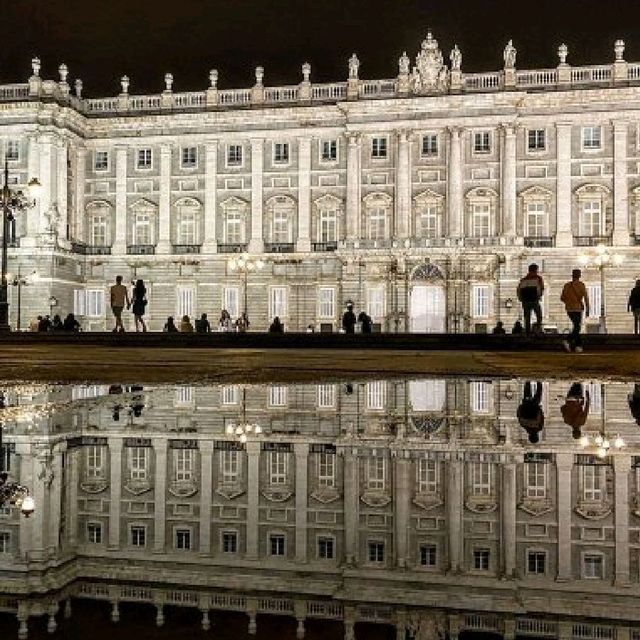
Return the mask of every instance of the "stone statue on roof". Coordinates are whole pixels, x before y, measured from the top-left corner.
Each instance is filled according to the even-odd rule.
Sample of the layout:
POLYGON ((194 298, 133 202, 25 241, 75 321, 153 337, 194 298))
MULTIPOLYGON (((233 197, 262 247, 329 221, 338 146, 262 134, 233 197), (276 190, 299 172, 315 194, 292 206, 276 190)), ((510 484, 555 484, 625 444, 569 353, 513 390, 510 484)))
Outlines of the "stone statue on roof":
POLYGON ((443 61, 443 56, 439 48, 437 40, 433 38, 431 32, 428 32, 427 37, 422 43, 421 50, 416 57, 416 61, 411 78, 413 93, 420 94, 427 94, 442 93, 447 91, 449 83, 449 72, 443 61))

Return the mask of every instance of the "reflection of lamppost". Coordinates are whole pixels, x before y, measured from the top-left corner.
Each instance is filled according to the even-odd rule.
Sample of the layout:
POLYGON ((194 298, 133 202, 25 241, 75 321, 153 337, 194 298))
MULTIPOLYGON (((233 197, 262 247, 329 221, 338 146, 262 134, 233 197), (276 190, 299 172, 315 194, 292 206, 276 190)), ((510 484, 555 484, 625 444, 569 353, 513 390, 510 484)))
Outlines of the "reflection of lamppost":
POLYGON ((52 295, 49 299, 50 316, 54 315, 53 314, 53 309, 58 305, 58 301, 56 297, 52 295))
POLYGON ((255 271, 259 271, 265 266, 265 262, 259 258, 254 258, 245 253, 241 255, 232 257, 228 262, 228 266, 232 271, 241 273, 243 275, 244 299, 244 313, 248 315, 247 311, 248 301, 247 282, 249 273, 255 271))
POLYGON ((2 246, 0 292, 0 331, 10 331, 9 318, 8 288, 7 273, 7 249, 10 224, 15 218, 16 213, 21 213, 34 206, 40 184, 35 177, 28 182, 31 198, 27 197, 21 190, 13 191, 9 188, 8 179, 8 160, 5 160, 4 177, 4 183, 0 195, 0 206, 2 210, 2 246))
POLYGON ((11 274, 7 274, 8 284, 14 287, 17 287, 17 311, 16 328, 19 332, 21 329, 21 290, 22 286, 26 286, 37 280, 37 272, 33 270, 31 276, 22 276, 20 270, 19 266, 17 275, 13 276, 11 274))
POLYGON ((582 435, 578 442, 584 449, 589 448, 596 448, 596 455, 600 458, 605 458, 613 445, 614 452, 622 449, 625 445, 624 439, 617 434, 613 439, 606 431, 605 424, 606 398, 605 393, 605 386, 602 390, 601 417, 601 423, 599 431, 596 435, 592 437, 587 434, 582 435))
POLYGON ((619 266, 623 261, 623 256, 615 253, 611 253, 605 245, 600 244, 595 247, 594 253, 580 255, 578 259, 580 264, 585 267, 595 266, 599 271, 600 275, 600 333, 607 333, 605 309, 605 270, 607 266, 619 266))
POLYGON ((242 444, 246 444, 248 437, 252 434, 258 436, 262 434, 262 429, 259 424, 247 421, 246 416, 246 388, 243 386, 242 393, 242 414, 241 419, 236 422, 231 422, 227 424, 225 430, 227 435, 235 435, 242 444))

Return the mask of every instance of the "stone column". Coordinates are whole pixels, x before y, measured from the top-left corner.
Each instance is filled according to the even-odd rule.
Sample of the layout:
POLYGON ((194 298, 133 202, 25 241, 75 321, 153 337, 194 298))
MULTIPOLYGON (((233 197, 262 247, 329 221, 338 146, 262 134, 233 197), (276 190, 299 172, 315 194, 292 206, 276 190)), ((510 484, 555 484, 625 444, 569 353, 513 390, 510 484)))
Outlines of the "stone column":
MULTIPOLYGON (((35 246, 37 240, 37 236, 40 231, 40 221, 42 214, 42 198, 38 197, 36 201, 36 205, 25 213, 26 219, 26 237, 20 243, 24 242, 26 246, 35 246)), ((40 171, 40 162, 39 158, 40 154, 38 138, 35 134, 29 137, 28 146, 29 144, 28 157, 28 179, 37 178, 42 182, 40 171)))
POLYGON ((166 544, 166 512, 167 474, 170 473, 167 462, 167 448, 168 444, 167 439, 153 439, 155 473, 154 494, 155 501, 154 508, 154 552, 159 553, 164 553, 166 544))
MULTIPOLYGON (((56 450, 52 452, 52 460, 47 460, 48 453, 41 460, 41 464, 51 463, 51 470, 52 475, 48 490, 50 505, 49 532, 49 538, 46 545, 49 553, 53 555, 59 552, 61 544, 60 534, 61 528, 62 468, 62 450, 56 450)), ((58 444, 58 447, 66 445, 58 444)))
POLYGON ((558 543, 557 555, 558 559, 558 568, 557 581, 569 581, 572 576, 571 554, 572 550, 571 535, 572 513, 572 478, 573 454, 568 453, 556 454, 557 481, 558 543))
POLYGON ((630 584, 629 563, 629 475, 631 468, 631 456, 626 454, 615 454, 613 458, 615 502, 615 582, 616 586, 625 586, 630 584))
POLYGON ((263 139, 251 139, 251 236, 249 244, 249 251, 253 253, 260 253, 264 251, 263 216, 263 199, 264 143, 263 139))
POLYGON ((516 621, 513 615, 507 615, 503 620, 503 640, 515 640, 516 634, 516 621))
POLYGON ((405 568, 407 564, 408 546, 408 537, 411 491, 411 484, 410 475, 411 465, 410 460, 403 456, 407 452, 398 452, 394 458, 394 514, 395 536, 396 545, 395 550, 396 565, 400 568, 405 568))
POLYGON ((556 127, 557 141, 557 176, 556 199, 556 247, 569 247, 573 245, 572 226, 572 205, 571 182, 571 123, 557 123, 556 127))
POLYGON ((463 167, 461 129, 457 127, 450 127, 448 174, 447 190, 448 206, 448 236, 453 239, 461 238, 464 232, 463 225, 463 167))
POLYGON ((404 130, 397 133, 398 151, 396 170, 395 221, 395 236, 399 239, 404 239, 409 237, 411 228, 411 176, 410 155, 411 145, 408 133, 404 130))
POLYGON ((211 554, 211 522, 212 500, 213 466, 213 441, 200 441, 199 445, 201 464, 200 520, 199 532, 200 554, 211 554))
POLYGON ((450 613, 448 616, 448 634, 449 640, 458 640, 461 625, 460 622, 460 614, 456 613, 450 613))
POLYGON ((205 143, 205 157, 204 161, 205 165, 204 170, 205 174, 204 197, 203 240, 202 249, 203 253, 215 253, 217 245, 217 215, 216 211, 217 207, 217 170, 218 140, 210 140, 205 143))
POLYGON ((516 233, 516 132, 514 127, 510 125, 503 125, 502 182, 501 206, 502 210, 502 227, 501 232, 504 237, 511 238, 515 237, 516 233))
MULTIPOLYGON (((446 501, 448 514, 448 530, 449 538, 448 542, 449 552, 449 569, 453 574, 462 571, 463 561, 463 529, 462 525, 463 505, 463 496, 464 462, 460 459, 452 459, 447 463, 448 476, 446 501)), ((452 452, 452 456, 457 455, 452 452)))
POLYGON ((246 447, 248 462, 247 485, 246 545, 246 555, 248 559, 257 560, 259 555, 259 482, 260 442, 247 442, 246 447))
POLYGON ((311 139, 308 137, 298 139, 298 236, 296 250, 299 252, 309 252, 311 249, 310 230, 311 232, 311 139))
POLYGON ((630 245, 629 224, 628 193, 627 162, 627 145, 628 123, 615 120, 613 124, 614 150, 614 210, 613 233, 613 244, 619 246, 626 246, 630 245))
POLYGON ((127 236, 127 148, 120 146, 116 148, 116 186, 115 209, 115 235, 112 249, 112 253, 121 255, 126 254, 127 236))
POLYGON ((351 606, 345 606, 343 614, 344 630, 344 640, 355 640, 355 633, 356 611, 355 607, 351 606))
POLYGON ((157 253, 162 254, 167 254, 172 252, 171 243, 171 228, 172 224, 171 215, 171 162, 172 150, 170 145, 164 144, 160 148, 160 169, 158 223, 158 232, 157 253))
MULTIPOLYGON (((36 508, 34 514, 29 518, 31 527, 30 544, 27 550, 29 559, 35 561, 41 561, 45 559, 45 553, 46 541, 45 536, 49 526, 50 504, 43 479, 40 475, 40 462, 34 446, 31 446, 28 454, 21 457, 21 468, 23 464, 30 466, 30 485, 36 508)), ((22 468, 21 470, 21 480, 22 478, 22 468)), ((26 484, 25 480, 21 481, 26 484)))
POLYGON ((68 151, 66 141, 62 139, 57 141, 56 150, 56 174, 57 178, 56 195, 56 202, 59 214, 59 222, 57 230, 59 240, 68 240, 69 236, 68 186, 68 151))
POLYGON ((297 443, 294 445, 295 463, 295 540, 296 562, 307 563, 308 537, 307 533, 308 527, 308 467, 309 443, 297 443))
POLYGON ((359 462, 357 456, 357 451, 349 448, 344 451, 344 483, 345 527, 345 560, 347 565, 352 566, 356 564, 358 560, 359 499, 359 462))
POLYGON ((361 196, 361 171, 360 162, 361 148, 360 135, 356 133, 349 133, 347 136, 347 183, 346 206, 346 239, 351 242, 359 240, 361 223, 360 218, 361 196))
POLYGON ((120 546, 121 512, 122 482, 122 454, 123 442, 120 437, 108 438, 108 445, 110 465, 110 492, 109 515, 109 530, 108 545, 109 549, 117 550, 120 546))
POLYGON ((501 510, 502 522, 503 573, 505 577, 510 578, 515 577, 516 567, 516 504, 517 500, 516 481, 516 466, 515 462, 508 462, 502 465, 502 506, 501 510))
POLYGON ((56 199, 56 192, 57 184, 53 167, 54 151, 54 140, 49 136, 43 136, 40 140, 40 153, 39 158, 40 166, 39 170, 41 186, 40 201, 40 206, 41 214, 39 221, 38 234, 47 231, 47 221, 46 217, 56 199))
POLYGON ((82 242, 87 242, 88 238, 84 235, 86 226, 85 219, 85 195, 84 197, 86 174, 87 150, 83 145, 76 148, 75 168, 76 166, 75 185, 75 219, 72 228, 72 238, 82 242))
POLYGON ((69 491, 67 498, 67 508, 66 512, 67 520, 67 536, 69 547, 73 548, 77 545, 78 522, 78 500, 79 478, 79 461, 80 449, 67 449, 67 460, 69 479, 68 485, 69 491))

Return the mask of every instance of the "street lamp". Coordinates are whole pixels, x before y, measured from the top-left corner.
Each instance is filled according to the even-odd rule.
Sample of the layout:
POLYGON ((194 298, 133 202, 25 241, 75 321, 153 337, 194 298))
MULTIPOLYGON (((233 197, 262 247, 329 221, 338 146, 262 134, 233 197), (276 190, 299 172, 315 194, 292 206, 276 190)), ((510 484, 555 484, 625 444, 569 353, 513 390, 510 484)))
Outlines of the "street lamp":
POLYGON ((53 314, 53 310, 58 304, 58 300, 55 296, 51 296, 49 299, 50 316, 54 315, 53 314))
POLYGON ((28 276, 21 275, 20 268, 18 266, 18 273, 14 276, 10 274, 7 274, 8 285, 15 287, 17 287, 17 311, 16 328, 19 332, 21 329, 21 290, 22 286, 26 286, 36 281, 38 277, 36 271, 34 271, 28 276))
POLYGON ((246 388, 243 387, 242 394, 242 414, 240 419, 236 422, 231 422, 226 425, 225 431, 227 435, 234 435, 244 445, 247 441, 248 437, 252 434, 258 436, 262 434, 262 429, 259 424, 247 421, 246 416, 246 388))
POLYGON ((605 387, 603 387, 601 401, 601 422, 599 430, 595 436, 591 436, 587 434, 582 435, 579 442, 583 449, 591 448, 595 448, 595 453, 599 458, 604 459, 609 453, 613 446, 613 451, 620 451, 625 445, 623 438, 618 434, 614 437, 607 433, 605 426, 606 404, 606 398, 605 387))
POLYGON ((30 180, 28 186, 31 197, 27 197, 22 190, 13 191, 9 188, 8 179, 8 160, 5 158, 4 183, 0 195, 0 206, 2 210, 2 246, 0 292, 0 331, 10 331, 9 318, 8 288, 7 275, 7 249, 10 224, 15 218, 16 214, 24 212, 28 209, 33 207, 41 185, 35 177, 30 180))
POLYGON ((241 273, 243 276, 244 298, 244 313, 248 315, 247 311, 248 301, 247 281, 249 273, 262 270, 266 264, 261 258, 254 258, 246 253, 241 255, 232 257, 228 262, 228 265, 231 271, 241 273))
POLYGON ((608 248, 602 244, 598 244, 592 253, 579 255, 578 262, 584 267, 588 267, 592 266, 598 268, 600 275, 600 333, 607 333, 605 307, 605 270, 609 265, 618 266, 622 264, 624 257, 619 254, 610 252, 608 248))
MULTIPOLYGON (((8 473, 4 471, 4 465, 5 455, 2 443, 2 426, 0 423, 0 507, 4 507, 7 503, 18 507, 24 516, 28 518, 32 514, 35 509, 35 503, 27 487, 18 483, 9 480, 8 473)), ((1 401, 0 406, 4 409, 4 396, 1 401)))

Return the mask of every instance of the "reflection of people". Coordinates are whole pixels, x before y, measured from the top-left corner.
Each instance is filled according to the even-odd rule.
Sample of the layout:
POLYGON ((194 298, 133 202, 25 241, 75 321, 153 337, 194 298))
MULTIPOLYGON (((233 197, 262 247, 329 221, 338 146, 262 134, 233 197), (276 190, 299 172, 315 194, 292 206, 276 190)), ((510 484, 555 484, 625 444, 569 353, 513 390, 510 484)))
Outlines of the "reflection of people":
POLYGON ((627 311, 633 313, 634 319, 634 334, 640 334, 640 279, 636 281, 634 288, 630 292, 627 305, 627 311))
POLYGON ((517 411, 517 416, 520 424, 528 433, 529 442, 535 445, 539 440, 539 432, 544 428, 544 413, 541 406, 542 396, 542 382, 536 381, 535 393, 532 393, 532 385, 531 381, 527 381, 524 386, 523 397, 517 411))
POLYGON ((628 395, 628 402, 631 413, 634 419, 639 426, 640 424, 640 384, 635 383, 633 392, 628 395))
POLYGON ((588 390, 584 390, 582 383, 573 383, 568 391, 565 402, 561 409, 562 416, 565 423, 572 427, 572 437, 578 440, 581 436, 581 428, 585 423, 588 416, 590 405, 590 395, 588 390))

